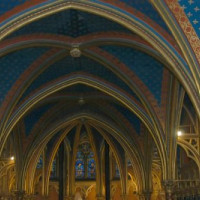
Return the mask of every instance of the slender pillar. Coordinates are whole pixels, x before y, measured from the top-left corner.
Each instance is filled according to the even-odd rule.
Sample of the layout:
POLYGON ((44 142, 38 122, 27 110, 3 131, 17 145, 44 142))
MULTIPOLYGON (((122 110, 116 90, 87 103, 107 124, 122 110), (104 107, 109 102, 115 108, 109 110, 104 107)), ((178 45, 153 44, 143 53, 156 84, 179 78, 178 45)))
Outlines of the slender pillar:
POLYGON ((63 200, 64 198, 64 182, 63 177, 64 173, 63 175, 64 169, 64 161, 63 163, 64 157, 64 143, 62 142, 59 148, 59 200, 63 200))
POLYGON ((63 183, 63 194, 65 198, 67 195, 67 189, 66 189, 68 186, 68 181, 67 166, 67 159, 68 155, 67 157, 67 151, 66 150, 64 140, 63 143, 64 152, 63 155, 64 153, 63 166, 63 180, 64 178, 63 183))
POLYGON ((105 140, 105 192, 106 200, 110 200, 110 169, 109 154, 109 146, 105 140))
POLYGON ((145 198, 143 194, 139 194, 138 197, 139 195, 139 200, 145 200, 145 198))
POLYGON ((96 198, 98 200, 103 200, 107 199, 105 197, 105 192, 103 191, 104 187, 104 181, 105 183, 104 176, 104 170, 103 172, 105 165, 104 167, 104 163, 101 161, 105 159, 105 151, 104 154, 101 150, 100 155, 99 162, 100 178, 100 184, 99 193, 97 193, 96 198))
POLYGON ((45 149, 42 153, 43 164, 42 167, 42 195, 44 196, 48 196, 48 191, 45 191, 45 187, 46 173, 45 174, 46 170, 46 147, 45 149))
POLYGON ((172 195, 174 183, 173 180, 167 180, 163 182, 165 188, 166 200, 172 200, 172 195))

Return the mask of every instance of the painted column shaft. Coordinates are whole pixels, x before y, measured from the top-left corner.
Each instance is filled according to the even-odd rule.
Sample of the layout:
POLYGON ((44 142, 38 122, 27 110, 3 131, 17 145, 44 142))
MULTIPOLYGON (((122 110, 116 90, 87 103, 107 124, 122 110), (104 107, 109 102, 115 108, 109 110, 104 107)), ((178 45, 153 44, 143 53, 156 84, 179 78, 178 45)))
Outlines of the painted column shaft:
POLYGON ((109 155, 109 146, 105 140, 105 182, 106 196, 106 200, 110 200, 110 170, 109 155))
POLYGON ((63 194, 64 188, 63 189, 64 184, 63 186, 64 181, 63 181, 64 163, 63 161, 64 157, 64 143, 62 142, 59 148, 59 200, 63 200, 64 198, 64 192, 63 194))

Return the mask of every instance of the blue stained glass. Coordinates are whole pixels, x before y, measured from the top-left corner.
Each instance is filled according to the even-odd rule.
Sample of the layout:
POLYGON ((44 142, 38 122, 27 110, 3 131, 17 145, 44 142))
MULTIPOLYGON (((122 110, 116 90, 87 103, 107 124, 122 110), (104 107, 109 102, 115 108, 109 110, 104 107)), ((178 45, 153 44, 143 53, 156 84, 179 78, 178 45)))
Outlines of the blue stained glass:
POLYGON ((115 177, 118 178, 120 177, 120 174, 119 169, 117 164, 114 166, 116 166, 115 169, 115 177))
POLYGON ((130 160, 128 158, 127 164, 129 166, 127 167, 132 166, 132 164, 130 160))
POLYGON ((92 152, 90 152, 88 156, 88 158, 94 158, 94 153, 92 152))
POLYGON ((95 162, 93 158, 89 159, 88 160, 88 178, 95 178, 95 174, 96 176, 95 171, 96 173, 95 166, 95 162))
POLYGON ((51 178, 55 178, 56 176, 56 160, 54 160, 52 164, 51 172, 50 177, 51 178))
POLYGON ((87 142, 80 144, 78 150, 76 157, 75 170, 75 174, 77 179, 91 179, 95 178, 96 174, 96 166, 94 158, 94 153, 92 152, 90 144, 87 142))
POLYGON ((82 152, 78 151, 77 154, 77 158, 83 158, 82 152))
POLYGON ((75 166, 76 172, 76 178, 83 178, 85 174, 84 171, 85 171, 84 168, 84 160, 82 159, 77 159, 76 162, 75 166))
POLYGON ((43 164, 43 160, 41 155, 37 164, 37 168, 39 169, 42 168, 43 164))
POLYGON ((89 154, 90 152, 90 147, 89 143, 84 143, 81 145, 81 149, 84 154, 89 154))

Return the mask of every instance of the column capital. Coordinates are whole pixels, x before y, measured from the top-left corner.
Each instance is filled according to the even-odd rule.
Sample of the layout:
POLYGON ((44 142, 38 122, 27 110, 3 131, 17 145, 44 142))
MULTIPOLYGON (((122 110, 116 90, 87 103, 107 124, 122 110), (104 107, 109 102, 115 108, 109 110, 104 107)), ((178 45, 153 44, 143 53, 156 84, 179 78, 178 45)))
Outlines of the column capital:
POLYGON ((170 179, 168 180, 163 180, 162 182, 164 186, 170 187, 174 186, 175 182, 174 180, 170 179))
POLYGON ((166 199, 167 199, 171 200, 172 198, 173 189, 175 184, 174 180, 164 180, 163 183, 164 189, 165 187, 166 199))

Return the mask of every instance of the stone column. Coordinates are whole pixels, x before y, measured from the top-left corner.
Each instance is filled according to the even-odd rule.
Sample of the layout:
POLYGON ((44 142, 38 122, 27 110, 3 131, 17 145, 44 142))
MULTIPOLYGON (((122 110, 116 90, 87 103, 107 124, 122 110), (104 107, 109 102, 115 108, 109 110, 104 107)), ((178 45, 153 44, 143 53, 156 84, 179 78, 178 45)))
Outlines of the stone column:
POLYGON ((109 154, 110 156, 109 146, 105 140, 105 194, 106 200, 110 200, 110 163, 109 158, 110 160, 109 154))
POLYGON ((139 200, 145 200, 145 196, 142 194, 137 195, 139 196, 139 200))
POLYGON ((46 147, 45 149, 42 153, 42 157, 43 161, 42 166, 42 196, 48 195, 48 190, 47 192, 45 186, 46 180, 47 176, 46 178, 47 173, 46 175, 46 170, 47 166, 45 165, 47 165, 46 160, 46 147))
POLYGON ((64 186, 63 188, 64 184, 63 184, 64 182, 63 175, 64 169, 64 165, 63 161, 64 157, 64 143, 63 141, 60 145, 58 152, 59 156, 59 200, 63 200, 64 196, 64 186))
POLYGON ((165 180, 164 182, 163 180, 164 189, 165 187, 166 200, 172 200, 172 196, 174 184, 173 180, 165 180))

